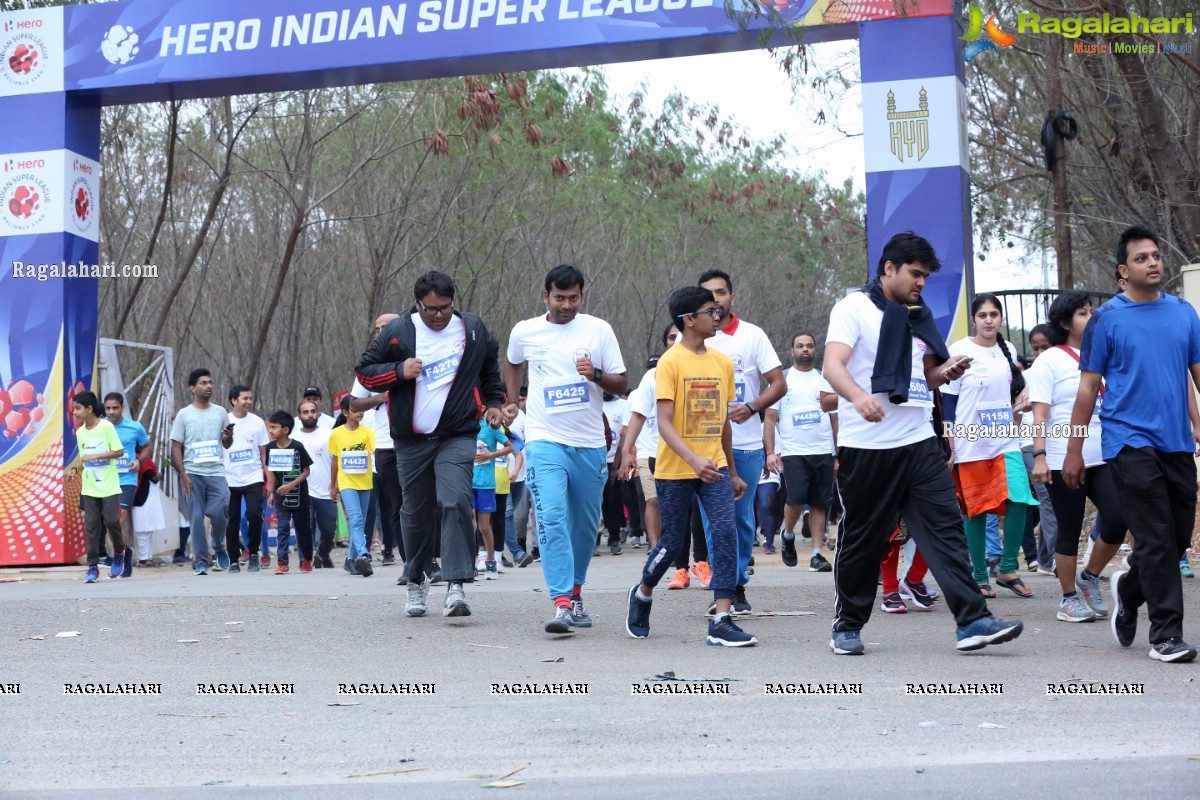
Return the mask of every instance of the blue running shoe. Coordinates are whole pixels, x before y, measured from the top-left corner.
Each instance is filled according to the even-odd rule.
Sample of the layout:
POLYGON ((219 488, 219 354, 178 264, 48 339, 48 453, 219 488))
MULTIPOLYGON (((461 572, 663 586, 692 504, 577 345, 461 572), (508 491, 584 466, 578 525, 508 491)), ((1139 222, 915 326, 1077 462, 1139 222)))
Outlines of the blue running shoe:
POLYGON ((126 546, 124 554, 124 569, 121 575, 122 578, 129 578, 133 576, 134 556, 132 549, 126 546))
POLYGON ((758 643, 756 637, 746 632, 733 622, 732 614, 724 614, 709 620, 706 644, 714 646, 736 647, 753 646, 758 643))
POLYGON ((228 569, 230 565, 230 558, 227 552, 221 552, 217 554, 216 563, 214 571, 223 571, 228 569))
POLYGON ((1018 637, 1023 630, 1023 624, 1019 621, 1005 621, 989 615, 975 621, 968 626, 958 628, 956 648, 961 651, 970 651, 984 648, 986 646, 1010 641, 1018 637))
POLYGON ((113 555, 110 571, 110 578, 114 579, 123 576, 125 559, 124 553, 113 555))
POLYGON ((834 631, 830 644, 833 653, 841 655, 861 655, 865 653, 865 648, 861 638, 859 630, 852 630, 848 631, 834 631))
POLYGON ((201 561, 196 563, 194 569, 194 574, 198 576, 204 575, 208 575, 208 566, 205 562, 201 561))
POLYGON ((650 630, 649 623, 652 600, 642 600, 637 596, 638 586, 636 585, 630 589, 628 597, 628 608, 626 625, 627 633, 634 638, 647 638, 650 630))
POLYGON ((90 565, 85 576, 85 582, 90 583, 95 583, 98 579, 99 572, 98 565, 90 565))

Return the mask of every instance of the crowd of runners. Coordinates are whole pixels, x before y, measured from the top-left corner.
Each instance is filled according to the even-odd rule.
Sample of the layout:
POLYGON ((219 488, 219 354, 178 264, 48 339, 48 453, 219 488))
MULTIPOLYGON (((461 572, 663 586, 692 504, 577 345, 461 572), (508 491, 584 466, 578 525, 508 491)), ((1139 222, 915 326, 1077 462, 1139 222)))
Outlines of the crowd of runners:
MULTIPOLYGON (((456 307, 454 280, 435 271, 417 279, 411 309, 379 317, 335 418, 324 412, 321 389, 309 386, 297 407, 257 417, 251 387, 233 384, 221 406, 209 370, 193 369, 187 381, 192 400, 175 418, 170 444, 187 514, 175 560, 190 558, 195 575, 272 569, 263 508, 275 519, 275 573, 334 568, 340 528, 348 533, 341 569, 364 578, 400 561, 408 617, 426 616, 431 584, 445 582, 443 616, 469 616, 469 584, 539 561, 552 605, 543 629, 558 636, 593 626, 584 598, 590 562, 600 549, 647 548, 640 574, 628 592, 625 631, 636 639, 650 636, 655 588, 686 589, 693 579, 710 591, 706 643, 733 647, 758 643, 737 621, 753 612, 749 591, 760 530, 763 554, 774 554, 776 534, 786 568, 805 560, 812 572, 830 572, 836 599, 830 646, 835 654, 863 654, 862 631, 876 606, 888 613, 932 610, 943 602, 954 615, 959 651, 1010 642, 1022 633, 1021 621, 998 619, 987 608, 997 589, 1032 599, 1018 568, 1023 549, 1027 570, 1058 576, 1057 619, 1074 624, 1107 618, 1120 646, 1135 642, 1141 606, 1147 608, 1152 659, 1189 662, 1197 651, 1183 641, 1183 587, 1196 504, 1196 453, 1200 429, 1191 383, 1200 386, 1200 319, 1189 303, 1159 290, 1166 276, 1156 233, 1137 225, 1122 233, 1114 255, 1118 294, 1097 309, 1083 292, 1061 292, 1030 338, 1034 351, 1023 358, 1003 336, 1003 304, 982 293, 969 304, 974 334, 947 346, 921 292, 940 262, 930 243, 912 232, 897 234, 885 245, 871 282, 836 303, 824 330, 811 326, 790 336, 786 371, 767 332, 735 314, 735 278, 715 269, 669 294, 661 345, 637 387, 629 386, 621 345, 608 322, 584 312, 586 276, 572 265, 557 266, 544 277, 544 314, 517 323, 502 344, 477 315, 456 307), (1102 572, 1122 550, 1129 552, 1104 595, 1102 572), (1090 540, 1083 532, 1087 498, 1099 510, 1090 540)), ((73 398, 82 468, 82 504, 88 536, 88 582, 96 580, 109 543, 113 578, 132 572, 131 513, 158 475, 145 429, 124 415, 124 397, 83 392, 73 398)))

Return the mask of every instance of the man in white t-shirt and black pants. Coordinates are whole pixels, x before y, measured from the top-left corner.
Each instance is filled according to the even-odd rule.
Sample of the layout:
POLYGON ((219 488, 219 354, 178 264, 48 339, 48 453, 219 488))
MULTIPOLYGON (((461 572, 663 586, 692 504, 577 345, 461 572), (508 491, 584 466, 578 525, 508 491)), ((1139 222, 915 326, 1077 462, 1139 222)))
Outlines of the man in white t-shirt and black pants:
POLYGON ((582 603, 581 592, 596 542, 603 490, 608 477, 603 393, 621 394, 627 387, 626 370, 615 334, 607 321, 578 312, 584 301, 584 275, 574 266, 561 265, 548 272, 543 286, 546 314, 519 322, 510 333, 504 374, 510 400, 504 415, 515 418, 517 393, 522 382, 522 364, 529 363, 526 433, 527 487, 533 503, 542 567, 556 615, 543 626, 547 633, 566 634, 593 624, 582 603))
POLYGON ((962 376, 971 361, 966 356, 948 362, 948 352, 932 314, 920 298, 927 276, 941 267, 931 244, 910 232, 894 235, 882 251, 875 280, 837 303, 830 314, 823 375, 839 396, 838 488, 844 508, 835 561, 836 606, 831 648, 835 654, 859 655, 865 652, 860 632, 867 622, 876 600, 878 568, 898 519, 902 518, 936 579, 957 621, 957 650, 973 650, 1017 638, 1023 627, 1019 621, 1003 621, 992 616, 972 577, 959 504, 946 457, 931 423, 935 389, 962 376))
POLYGON ((470 616, 462 584, 474 581, 475 532, 472 505, 472 479, 480 417, 498 429, 504 393, 498 367, 498 344, 476 314, 454 310, 455 285, 449 275, 431 270, 417 279, 414 289, 416 303, 410 311, 385 326, 355 366, 357 379, 368 391, 388 392, 387 406, 403 498, 401 513, 408 583, 406 615, 424 616, 435 553, 435 537, 440 521, 442 570, 448 586, 442 614, 448 617, 470 616))
POLYGON ((319 425, 320 409, 314 402, 307 400, 300 403, 297 417, 302 424, 292 432, 291 438, 302 444, 312 460, 306 484, 308 489, 312 518, 309 526, 314 533, 313 553, 313 568, 334 568, 331 555, 337 521, 337 503, 330 498, 331 466, 331 454, 327 451, 331 431, 319 425))
MULTIPOLYGON (((730 403, 728 414, 731 423, 733 452, 737 474, 747 483, 747 490, 735 504, 738 554, 738 583, 732 612, 734 616, 748 614, 753 610, 746 597, 745 586, 749 579, 748 569, 755 540, 756 526, 754 507, 757 487, 765 465, 762 418, 759 412, 777 402, 787 392, 781 362, 770 340, 762 329, 737 317, 731 310, 736 297, 730 276, 721 270, 709 270, 700 275, 698 285, 711 291, 722 312, 716 335, 704 343, 730 357, 734 365, 735 397, 730 403), (770 384, 762 390, 763 379, 770 384)), ((705 519, 705 533, 710 554, 712 546, 707 517, 700 507, 705 519)), ((715 612, 715 603, 709 610, 715 612)))
POLYGON ((262 538, 264 468, 266 446, 269 440, 264 420, 250 411, 254 403, 254 392, 248 387, 237 383, 227 392, 231 407, 230 417, 234 425, 233 444, 223 454, 226 481, 230 490, 226 534, 226 545, 231 561, 229 572, 240 572, 238 556, 243 550, 240 526, 244 501, 247 523, 248 571, 259 572, 259 550, 262 538))
MULTIPOLYGON (((352 410, 361 412, 374 411, 370 422, 375 438, 376 447, 374 463, 376 471, 374 489, 377 498, 383 543, 382 566, 389 566, 395 563, 397 550, 401 561, 405 560, 401 523, 402 491, 397 470, 394 444, 390 434, 390 421, 388 417, 387 393, 369 391, 356 379, 350 393, 352 410)), ((388 323, 400 317, 396 314, 384 313, 375 320, 373 335, 377 336, 388 323)), ((407 583, 406 576, 401 576, 400 586, 407 583)))
POLYGON ((823 403, 836 403, 836 396, 821 372, 815 369, 816 341, 812 333, 802 332, 793 337, 791 351, 794 366, 786 372, 787 395, 765 412, 764 431, 768 470, 784 476, 786 487, 782 560, 786 566, 794 567, 798 562, 795 540, 795 528, 805 504, 809 506, 808 525, 813 547, 809 571, 830 573, 832 566, 823 555, 827 511, 832 494, 836 463, 837 417, 821 410, 823 403))

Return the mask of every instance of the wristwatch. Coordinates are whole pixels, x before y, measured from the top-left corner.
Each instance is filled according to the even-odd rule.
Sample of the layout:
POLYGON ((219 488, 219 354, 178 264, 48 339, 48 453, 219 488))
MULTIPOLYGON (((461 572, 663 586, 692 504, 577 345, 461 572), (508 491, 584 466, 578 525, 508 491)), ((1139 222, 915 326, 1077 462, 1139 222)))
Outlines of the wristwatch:
POLYGON ((1045 456, 1047 453, 1045 449, 1037 449, 1032 452, 1032 456, 1035 458, 1039 456, 1045 456))
POLYGON ((594 375, 592 379, 593 382, 600 383, 604 376, 604 372, 599 368, 594 368, 594 375))
POLYGON ((742 404, 750 411, 752 415, 758 413, 757 409, 756 409, 748 402, 742 404))

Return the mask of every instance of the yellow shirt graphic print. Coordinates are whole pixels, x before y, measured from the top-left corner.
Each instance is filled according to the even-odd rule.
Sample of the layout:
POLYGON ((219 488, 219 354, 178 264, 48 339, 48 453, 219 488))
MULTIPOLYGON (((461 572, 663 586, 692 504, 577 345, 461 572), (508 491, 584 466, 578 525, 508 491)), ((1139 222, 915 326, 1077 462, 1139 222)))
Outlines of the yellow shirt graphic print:
POLYGON ((699 377, 692 378, 684 377, 683 381, 684 389, 684 399, 683 406, 684 422, 682 434, 685 439, 707 439, 715 437, 719 441, 724 420, 721 385, 719 379, 699 377))

